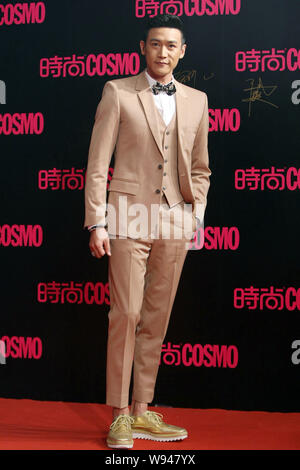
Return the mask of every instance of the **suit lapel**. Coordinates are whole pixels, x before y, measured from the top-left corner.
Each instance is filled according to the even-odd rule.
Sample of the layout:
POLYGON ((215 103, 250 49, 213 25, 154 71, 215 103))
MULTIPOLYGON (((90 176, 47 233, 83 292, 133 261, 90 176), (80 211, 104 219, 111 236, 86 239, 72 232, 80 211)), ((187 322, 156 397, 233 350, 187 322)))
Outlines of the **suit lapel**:
MULTIPOLYGON (((156 112, 153 96, 150 86, 144 71, 137 76, 136 85, 136 89, 147 119, 148 124, 160 152, 164 157, 160 135, 159 126, 158 112, 156 112)), ((177 125, 179 157, 179 162, 184 154, 183 150, 184 146, 184 136, 182 132, 182 124, 185 122, 189 112, 187 104, 187 95, 181 83, 176 80, 174 80, 177 92, 175 93, 176 105, 177 125)))
POLYGON ((144 71, 137 76, 136 87, 138 91, 138 96, 140 100, 144 110, 147 120, 150 129, 160 152, 163 155, 162 143, 160 138, 159 125, 158 117, 155 111, 155 105, 152 94, 153 95, 144 71))
POLYGON ((182 84, 174 79, 174 82, 176 87, 176 91, 175 95, 176 99, 177 121, 178 147, 178 171, 179 177, 188 173, 188 167, 187 160, 184 143, 184 132, 183 134, 184 123, 188 121, 188 115, 190 111, 188 104, 187 95, 182 84))

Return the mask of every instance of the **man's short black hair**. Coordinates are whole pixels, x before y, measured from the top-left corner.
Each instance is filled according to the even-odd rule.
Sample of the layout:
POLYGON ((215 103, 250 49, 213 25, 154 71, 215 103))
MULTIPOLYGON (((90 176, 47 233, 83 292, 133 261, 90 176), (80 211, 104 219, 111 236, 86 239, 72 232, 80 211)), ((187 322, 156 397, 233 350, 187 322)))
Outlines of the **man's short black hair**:
POLYGON ((182 45, 185 44, 186 40, 185 36, 183 23, 181 19, 177 16, 175 15, 165 14, 161 14, 151 18, 149 17, 145 27, 143 39, 145 43, 148 37, 149 30, 152 28, 165 27, 174 28, 180 30, 182 34, 182 45))

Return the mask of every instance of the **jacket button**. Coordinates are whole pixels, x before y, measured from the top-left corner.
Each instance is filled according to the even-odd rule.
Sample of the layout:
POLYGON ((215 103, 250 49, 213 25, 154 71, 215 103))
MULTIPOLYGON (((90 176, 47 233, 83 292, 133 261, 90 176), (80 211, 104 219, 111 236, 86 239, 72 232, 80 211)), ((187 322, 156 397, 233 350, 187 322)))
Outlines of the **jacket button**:
POLYGON ((155 192, 158 194, 160 193, 160 190, 158 189, 157 188, 155 192))
POLYGON ((168 174, 165 172, 162 174, 165 176, 168 174))
POLYGON ((161 188, 164 190, 166 190, 166 187, 164 186, 161 188))
POLYGON ((171 133, 168 131, 167 130, 166 135, 169 135, 171 133))
POLYGON ((168 149, 168 146, 165 146, 165 149, 168 149))
POLYGON ((159 169, 162 169, 163 167, 160 163, 158 166, 159 169))

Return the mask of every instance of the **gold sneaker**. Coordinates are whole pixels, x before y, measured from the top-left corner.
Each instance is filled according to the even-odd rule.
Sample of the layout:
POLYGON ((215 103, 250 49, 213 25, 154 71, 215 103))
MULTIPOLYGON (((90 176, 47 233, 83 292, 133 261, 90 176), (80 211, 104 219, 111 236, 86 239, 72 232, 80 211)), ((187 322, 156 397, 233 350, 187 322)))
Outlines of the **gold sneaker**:
POLYGON ((158 441, 173 441, 185 439, 188 435, 187 430, 173 425, 166 424, 162 419, 163 415, 152 411, 148 411, 139 416, 135 416, 131 415, 134 421, 131 427, 132 428, 133 438, 148 439, 158 441))
POLYGON ((128 415, 122 414, 116 417, 115 417, 112 423, 106 440, 108 447, 115 448, 133 448, 133 442, 131 426, 133 422, 133 418, 128 415))

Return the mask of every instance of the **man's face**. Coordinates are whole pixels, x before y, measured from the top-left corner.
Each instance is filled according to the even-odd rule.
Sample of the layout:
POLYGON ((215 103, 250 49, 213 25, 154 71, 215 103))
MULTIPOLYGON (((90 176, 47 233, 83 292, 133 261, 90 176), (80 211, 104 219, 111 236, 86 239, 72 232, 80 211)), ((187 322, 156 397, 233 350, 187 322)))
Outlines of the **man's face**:
POLYGON ((140 41, 141 54, 146 56, 145 57, 149 74, 157 80, 165 78, 169 79, 178 63, 179 59, 183 58, 185 53, 186 45, 182 45, 182 35, 181 31, 175 28, 161 27, 149 29, 146 45, 144 41, 140 41))

